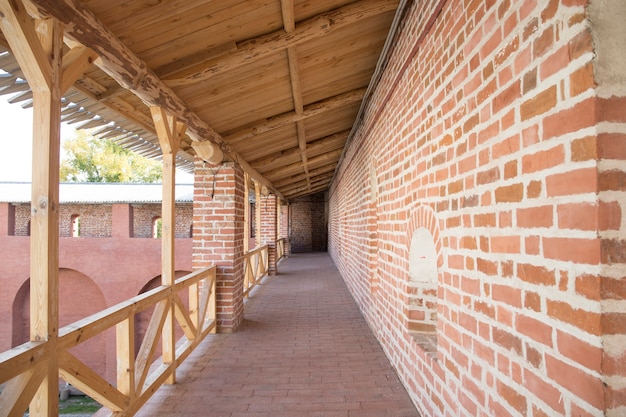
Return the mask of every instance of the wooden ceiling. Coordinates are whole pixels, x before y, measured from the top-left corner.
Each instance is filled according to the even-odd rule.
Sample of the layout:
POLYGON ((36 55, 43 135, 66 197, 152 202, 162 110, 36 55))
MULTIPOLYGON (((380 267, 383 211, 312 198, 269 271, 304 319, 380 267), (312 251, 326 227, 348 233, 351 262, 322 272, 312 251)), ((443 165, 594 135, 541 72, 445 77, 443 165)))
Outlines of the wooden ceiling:
MULTIPOLYGON (((64 97, 63 119, 82 128, 95 128, 96 134, 149 157, 158 158, 161 154, 148 106, 159 105, 187 125, 188 137, 184 139, 177 156, 180 168, 192 172, 194 155, 193 142, 208 140, 219 145, 228 160, 236 160, 251 176, 287 200, 323 191, 328 188, 392 26, 400 0, 26 0, 27 9, 32 16, 57 18, 64 24, 68 48, 81 44, 92 49, 99 57, 64 97)), ((30 92, 3 36, 0 45, 0 94, 13 94, 12 101, 30 105, 30 92)))

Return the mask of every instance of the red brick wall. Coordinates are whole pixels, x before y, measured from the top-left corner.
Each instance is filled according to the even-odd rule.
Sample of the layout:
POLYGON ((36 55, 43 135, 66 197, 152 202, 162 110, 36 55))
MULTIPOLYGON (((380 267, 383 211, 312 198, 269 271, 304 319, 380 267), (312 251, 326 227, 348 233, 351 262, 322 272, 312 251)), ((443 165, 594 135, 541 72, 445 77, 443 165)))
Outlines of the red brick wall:
POLYGON ((59 209, 59 237, 72 237, 72 216, 76 215, 80 217, 80 237, 92 237, 96 238, 103 237, 110 237, 112 230, 112 205, 108 204, 62 204, 59 209))
MULTIPOLYGON (((153 219, 161 217, 161 204, 132 204, 134 221, 133 226, 134 236, 140 238, 146 238, 153 237, 153 219)), ((175 236, 177 238, 191 237, 191 232, 193 213, 193 204, 184 204, 178 203, 176 206, 176 213, 175 236)))
MULTIPOLYGON (((453 1, 411 2, 379 85, 350 144, 329 196, 330 224, 329 250, 354 296, 421 413, 426 416, 580 416, 620 415, 626 404, 624 298, 626 269, 624 211, 625 197, 624 136, 626 120, 623 79, 610 78, 619 88, 604 88, 598 77, 593 39, 597 22, 591 22, 586 0, 453 1), (435 302, 425 301, 426 313, 415 307, 420 301, 419 285, 409 279, 411 238, 420 226, 430 231, 436 251, 437 283, 435 302), (435 332, 414 332, 425 317, 436 317, 435 332)), ((610 2, 617 9, 625 9, 619 2, 610 2)))
MULTIPOLYGON (((80 216, 80 237, 91 237, 96 238, 112 236, 112 204, 62 204, 59 209, 59 237, 72 237, 72 216, 76 215, 80 216)), ((161 203, 155 204, 131 204, 132 210, 133 236, 139 238, 153 238, 152 223, 153 219, 161 216, 161 203)), ((186 238, 191 237, 191 226, 193 214, 193 203, 176 203, 176 221, 175 238, 186 238)), ((29 236, 30 203, 15 204, 14 236, 29 236)))
POLYGON ((293 253, 303 252, 326 251, 328 234, 327 231, 327 221, 325 195, 324 193, 319 193, 315 195, 293 200, 291 203, 291 232, 290 237, 291 249, 293 253))
MULTIPOLYGON (((598 275, 582 275, 576 279, 575 291, 592 300, 601 300, 602 305, 601 326, 603 341, 602 371, 604 376, 606 408, 611 410, 611 416, 626 415, 626 274, 623 267, 626 262, 626 130, 626 56, 621 45, 626 37, 626 28, 623 23, 626 18, 626 3, 618 0, 592 2, 589 9, 594 30, 592 34, 597 58, 593 68, 598 98, 593 109, 598 119, 597 137, 579 139, 576 154, 579 160, 598 159, 598 182, 599 200, 596 212, 599 236, 601 241, 601 256, 600 271, 598 275)), ((575 222, 580 228, 591 229, 590 208, 579 203, 562 212, 570 222, 575 222)), ((577 79, 583 80, 591 78, 591 68, 587 67, 575 74, 577 79)))

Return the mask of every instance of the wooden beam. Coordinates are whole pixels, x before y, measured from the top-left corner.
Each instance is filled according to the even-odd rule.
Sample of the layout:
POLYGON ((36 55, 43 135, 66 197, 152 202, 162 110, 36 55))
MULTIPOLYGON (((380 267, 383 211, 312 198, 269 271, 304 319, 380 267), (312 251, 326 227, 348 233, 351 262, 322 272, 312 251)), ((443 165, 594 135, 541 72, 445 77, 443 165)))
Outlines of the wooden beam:
MULTIPOLYGON (((295 182, 302 182, 305 178, 304 173, 300 173, 295 175, 284 177, 274 182, 275 185, 282 190, 284 188, 295 182)), ((332 163, 318 168, 311 169, 310 172, 311 177, 314 177, 328 173, 333 173, 337 164, 332 163)))
POLYGON ((59 373, 63 378, 86 394, 113 411, 121 411, 128 408, 130 402, 128 397, 119 391, 97 373, 90 368, 67 351, 57 353, 59 360, 59 373))
POLYGON ((284 28, 287 33, 293 32, 295 28, 294 4, 294 0, 281 0, 281 8, 283 23, 284 28))
MULTIPOLYGON (((398 0, 360 0, 326 13, 311 18, 297 24, 292 32, 288 33, 282 30, 237 43, 237 50, 206 61, 197 63, 174 73, 162 72, 158 74, 171 86, 186 85, 205 80, 215 75, 266 57, 277 52, 306 41, 324 36, 336 30, 358 22, 362 20, 395 10, 398 4, 398 0)), ((39 4, 42 0, 36 0, 39 4)))
POLYGON ((72 0, 27 0, 30 5, 29 11, 41 17, 51 16, 66 24, 66 42, 72 47, 79 43, 92 49, 100 56, 94 63, 122 86, 135 94, 145 103, 150 106, 163 107, 167 112, 188 126, 187 133, 195 141, 209 140, 219 145, 223 152, 237 163, 256 180, 279 194, 267 179, 255 170, 228 145, 224 141, 222 137, 187 106, 185 102, 179 97, 139 58, 127 47, 89 11, 72 0))
MULTIPOLYGON (((307 153, 316 153, 328 149, 333 149, 342 148, 348 138, 350 131, 346 130, 309 143, 307 146, 307 153)), ((269 155, 265 157, 254 160, 249 163, 254 166, 261 166, 268 170, 282 164, 285 159, 288 159, 300 154, 300 147, 295 147, 269 155)))
POLYGON ((250 179, 249 174, 245 173, 244 176, 244 240, 243 244, 244 248, 243 250, 244 254, 249 251, 250 231, 250 179))
POLYGON ((47 373, 47 362, 42 362, 31 367, 8 382, 4 387, 0 397, 0 416, 23 416, 26 411, 31 400, 47 373))
MULTIPOLYGON (((167 113, 165 109, 154 106, 150 108, 162 151, 163 170, 162 193, 162 215, 161 219, 162 233, 161 239, 162 243, 162 285, 172 286, 174 282, 175 266, 175 180, 176 158, 180 142, 186 130, 186 126, 178 121, 175 117, 167 113)), ((175 364, 175 335, 174 330, 175 304, 171 299, 162 332, 162 347, 163 363, 169 365, 175 364)), ((168 384, 175 384, 175 371, 167 379, 168 384)))
MULTIPOLYGON (((58 338, 58 279, 59 261, 58 234, 60 130, 62 61, 63 49, 63 28, 58 21, 51 19, 40 21, 33 21, 26 11, 25 5, 19 0, 1 0, 0 5, 0 28, 6 37, 16 59, 23 70, 33 94, 33 141, 31 209, 30 270, 30 340, 34 342, 47 342, 54 351, 58 338)), ((30 416, 37 417, 55 415, 58 411, 58 358, 53 354, 49 359, 41 382, 30 404, 30 416)))
POLYGON ((361 101, 365 95, 366 89, 362 88, 345 93, 305 106, 301 115, 298 114, 294 111, 283 113, 266 119, 258 120, 252 123, 244 129, 240 129, 226 133, 224 138, 229 144, 234 145, 246 139, 298 121, 323 114, 361 101))
MULTIPOLYGON (((309 166, 326 165, 330 161, 335 164, 342 153, 343 149, 337 149, 315 157, 309 159, 309 166)), ((278 168, 264 173, 269 178, 275 177, 279 177, 283 176, 297 173, 303 169, 301 162, 278 168)))
POLYGON ((32 20, 21 1, 14 1, 2 0, 0 3, 0 26, 6 38, 12 52, 29 82, 31 89, 43 89, 48 92, 52 86, 53 80, 51 79, 52 69, 49 58, 41 44, 35 27, 32 20))
POLYGON ((311 194, 326 190, 328 187, 328 185, 318 185, 320 186, 312 187, 309 191, 308 187, 304 187, 298 190, 294 190, 293 192, 286 194, 289 198, 295 198, 304 195, 311 194))
MULTIPOLYGON (((297 53, 295 45, 287 48, 288 62, 291 88, 295 114, 302 118, 304 112, 304 108, 302 94, 297 53)), ((303 120, 301 119, 296 122, 296 130, 297 134, 299 151, 307 183, 310 183, 308 165, 306 133, 303 120)), ((293 7, 293 0, 281 0, 281 6, 284 29, 286 33, 292 33, 295 29, 295 19, 293 7)))
POLYGON ((136 395, 135 392, 135 316, 132 315, 116 325, 116 339, 117 377, 117 387, 119 391, 133 401, 136 395))
POLYGON ((264 243, 261 238, 261 213, 262 215, 261 208, 261 187, 259 183, 255 181, 254 185, 255 187, 255 227, 256 245, 257 247, 264 243))
MULTIPOLYGON (((331 172, 325 175, 315 177, 310 180, 310 186, 313 187, 324 184, 328 185, 332 179, 333 173, 331 172)), ((300 181, 298 182, 290 183, 289 185, 282 188, 281 189, 282 192, 287 194, 296 190, 300 190, 300 189, 308 187, 309 185, 306 181, 300 181)))
POLYGON ((97 58, 97 54, 92 50, 82 45, 72 48, 63 58, 63 76, 61 90, 62 95, 69 90, 69 89, 75 82, 97 58))

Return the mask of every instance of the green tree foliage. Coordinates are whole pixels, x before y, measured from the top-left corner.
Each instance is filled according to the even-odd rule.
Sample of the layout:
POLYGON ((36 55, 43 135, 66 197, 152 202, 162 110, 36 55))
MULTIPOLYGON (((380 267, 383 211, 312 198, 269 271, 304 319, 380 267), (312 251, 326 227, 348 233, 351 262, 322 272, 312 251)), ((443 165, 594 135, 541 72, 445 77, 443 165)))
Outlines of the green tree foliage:
POLYGON ((115 182, 138 183, 154 183, 162 181, 162 167, 160 162, 140 156, 108 140, 96 139, 85 131, 77 131, 74 138, 65 140, 63 144, 64 155, 61 159, 60 178, 61 182, 115 182))

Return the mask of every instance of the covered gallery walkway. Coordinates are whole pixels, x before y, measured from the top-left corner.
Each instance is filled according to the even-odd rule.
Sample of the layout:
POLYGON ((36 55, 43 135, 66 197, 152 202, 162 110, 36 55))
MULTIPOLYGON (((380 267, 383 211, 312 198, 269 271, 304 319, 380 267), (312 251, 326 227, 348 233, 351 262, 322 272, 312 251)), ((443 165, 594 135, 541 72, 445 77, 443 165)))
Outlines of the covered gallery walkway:
POLYGON ((269 278, 252 293, 245 310, 245 322, 235 334, 209 335, 184 363, 178 368, 176 385, 162 387, 137 415, 141 416, 266 417, 285 417, 324 416, 329 417, 376 416, 413 417, 419 415, 378 343, 370 331, 328 254, 315 253, 292 255, 281 262, 278 275, 269 278))

